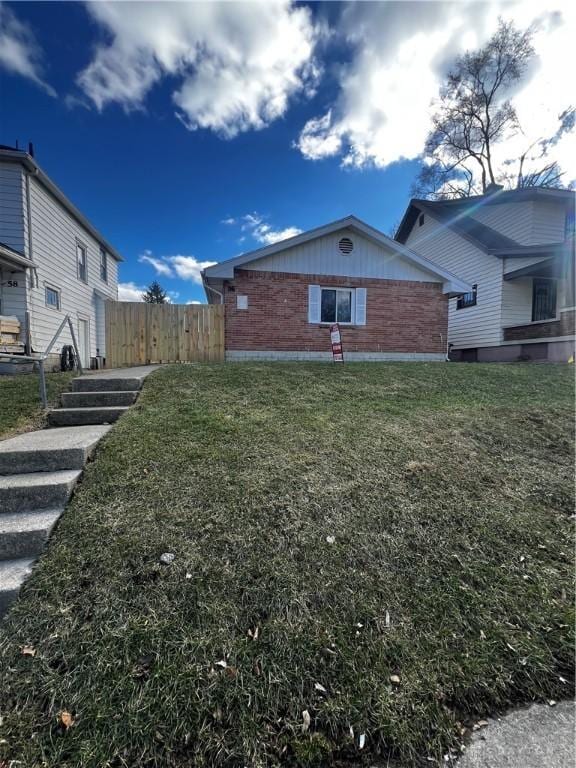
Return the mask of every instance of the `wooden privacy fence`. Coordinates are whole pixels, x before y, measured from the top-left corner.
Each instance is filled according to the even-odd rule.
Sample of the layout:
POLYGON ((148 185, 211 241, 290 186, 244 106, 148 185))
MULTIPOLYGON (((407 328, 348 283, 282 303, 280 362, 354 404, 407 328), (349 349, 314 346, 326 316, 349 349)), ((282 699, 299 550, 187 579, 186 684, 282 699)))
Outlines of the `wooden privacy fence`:
POLYGON ((106 306, 106 364, 108 368, 164 362, 216 362, 224 360, 224 305, 194 305, 154 304, 107 301, 106 306))

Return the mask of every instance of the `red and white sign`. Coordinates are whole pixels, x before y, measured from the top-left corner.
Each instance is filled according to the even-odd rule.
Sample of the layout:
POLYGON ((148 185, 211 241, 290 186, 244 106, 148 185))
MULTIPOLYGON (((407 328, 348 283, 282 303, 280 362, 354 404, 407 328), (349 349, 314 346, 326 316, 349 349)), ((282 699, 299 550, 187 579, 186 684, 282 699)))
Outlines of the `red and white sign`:
POLYGON ((331 345, 332 343, 333 362, 344 362, 342 345, 340 329, 338 324, 334 324, 330 326, 331 345))

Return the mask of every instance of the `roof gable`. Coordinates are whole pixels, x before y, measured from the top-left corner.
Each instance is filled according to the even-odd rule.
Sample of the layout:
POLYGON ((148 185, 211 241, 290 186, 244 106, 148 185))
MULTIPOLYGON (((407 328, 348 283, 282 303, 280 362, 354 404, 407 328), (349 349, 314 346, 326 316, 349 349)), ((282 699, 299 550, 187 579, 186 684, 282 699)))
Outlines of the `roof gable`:
POLYGON ((459 199, 433 201, 415 198, 411 200, 395 235, 395 239, 402 244, 406 242, 420 214, 426 213, 443 225, 449 228, 481 250, 496 255, 501 251, 526 247, 473 217, 474 212, 487 207, 505 204, 535 201, 556 203, 567 211, 574 206, 575 193, 571 190, 565 190, 541 188, 525 188, 527 189, 500 191, 492 194, 459 199))
POLYGON ((296 254, 297 247, 326 236, 342 232, 343 236, 347 233, 354 233, 392 254, 395 254, 411 265, 443 282, 445 292, 456 293, 470 290, 469 286, 444 269, 388 237, 378 230, 353 216, 347 217, 280 242, 242 255, 207 268, 204 272, 205 279, 229 279, 233 277, 235 269, 258 262, 265 264, 267 259, 290 249, 296 254))

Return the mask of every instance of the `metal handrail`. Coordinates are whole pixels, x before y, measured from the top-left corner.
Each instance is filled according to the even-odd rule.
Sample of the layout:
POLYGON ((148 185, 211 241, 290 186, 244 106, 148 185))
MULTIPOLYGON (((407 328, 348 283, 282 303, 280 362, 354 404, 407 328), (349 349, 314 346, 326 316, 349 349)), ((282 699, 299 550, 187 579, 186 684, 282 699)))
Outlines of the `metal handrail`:
POLYGON ((11 354, 0 352, 0 359, 4 358, 13 359, 21 361, 25 360, 34 362, 38 364, 40 395, 44 410, 48 405, 45 374, 44 363, 61 333, 67 322, 68 324, 76 356, 77 364, 79 373, 83 374, 83 369, 76 340, 76 337, 70 315, 66 314, 59 327, 42 355, 36 357, 32 356, 11 354))

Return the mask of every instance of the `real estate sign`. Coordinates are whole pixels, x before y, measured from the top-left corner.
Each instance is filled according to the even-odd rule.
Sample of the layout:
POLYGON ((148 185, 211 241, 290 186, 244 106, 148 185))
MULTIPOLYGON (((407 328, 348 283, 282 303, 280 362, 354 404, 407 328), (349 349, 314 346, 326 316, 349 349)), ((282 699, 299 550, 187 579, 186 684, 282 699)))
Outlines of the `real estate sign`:
POLYGON ((333 358, 333 362, 344 362, 342 345, 340 329, 337 323, 330 326, 330 332, 332 348, 333 358))

